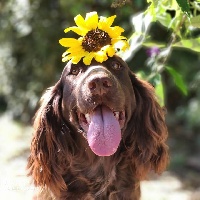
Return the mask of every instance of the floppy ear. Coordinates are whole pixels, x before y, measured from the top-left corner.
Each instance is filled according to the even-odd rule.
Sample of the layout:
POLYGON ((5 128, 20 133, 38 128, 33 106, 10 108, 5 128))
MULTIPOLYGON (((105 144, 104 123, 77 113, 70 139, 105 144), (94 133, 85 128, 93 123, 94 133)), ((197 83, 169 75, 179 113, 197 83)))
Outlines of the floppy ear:
POLYGON ((137 79, 133 73, 130 73, 131 80, 133 89, 135 94, 136 104, 136 108, 133 113, 130 121, 128 126, 132 130, 128 130, 133 133, 128 135, 127 136, 126 141, 128 142, 129 152, 132 156, 135 167, 136 173, 137 178, 144 178, 149 171, 153 170, 157 173, 161 173, 166 167, 168 163, 168 148, 165 143, 168 135, 166 126, 165 121, 165 113, 163 109, 159 105, 155 96, 154 89, 150 84, 144 81, 137 79))
POLYGON ((61 169, 58 164, 58 152, 68 145, 64 144, 66 141, 63 137, 61 133, 62 125, 63 124, 61 111, 62 91, 61 80, 56 85, 48 89, 46 93, 42 96, 42 103, 39 109, 36 114, 34 121, 34 132, 32 141, 31 146, 31 153, 29 157, 28 162, 27 168, 29 169, 29 173, 33 178, 35 185, 38 186, 44 187, 48 186, 55 194, 59 194, 59 191, 65 189, 66 185, 61 175, 61 169))

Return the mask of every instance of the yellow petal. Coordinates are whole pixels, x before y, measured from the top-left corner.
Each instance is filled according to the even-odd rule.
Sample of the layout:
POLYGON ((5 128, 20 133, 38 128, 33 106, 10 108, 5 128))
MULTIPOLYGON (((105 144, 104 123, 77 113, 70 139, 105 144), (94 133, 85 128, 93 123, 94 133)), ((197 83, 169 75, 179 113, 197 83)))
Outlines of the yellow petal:
POLYGON ((71 59, 67 56, 62 58, 62 62, 65 62, 71 59))
POLYGON ((113 57, 115 53, 115 51, 114 47, 109 45, 109 46, 106 50, 107 53, 109 57, 113 57))
POLYGON ((107 60, 108 58, 106 54, 107 53, 103 51, 99 51, 95 53, 95 60, 98 62, 102 63, 102 62, 107 60))
POLYGON ((80 47, 73 47, 69 48, 66 52, 73 54, 76 54, 73 56, 77 56, 81 54, 82 55, 86 54, 86 52, 80 47))
POLYGON ((115 38, 120 36, 123 31, 124 33, 124 29, 118 26, 114 26, 116 27, 109 27, 111 28, 107 29, 107 32, 111 38, 115 38))
POLYGON ((111 41, 112 46, 113 45, 119 41, 126 41, 127 43, 127 38, 122 36, 118 36, 120 37, 112 38, 111 41))
POLYGON ((61 60, 64 62, 71 60, 73 64, 77 64, 81 59, 81 58, 85 56, 83 55, 74 56, 73 54, 71 54, 66 56, 61 60))
POLYGON ((72 31, 79 35, 84 36, 85 36, 88 31, 87 29, 74 26, 75 27, 70 27, 65 29, 64 32, 66 33, 70 31, 72 31))
POLYGON ((71 60, 73 64, 77 64, 81 59, 83 56, 74 56, 71 60))
POLYGON ((102 30, 103 30, 108 27, 109 27, 113 24, 114 20, 116 17, 116 15, 112 15, 114 16, 108 17, 109 18, 103 17, 101 16, 98 24, 98 28, 102 30))
POLYGON ((68 55, 69 53, 70 52, 66 51, 62 54, 62 57, 64 57, 68 55))
POLYGON ((79 14, 80 15, 77 15, 74 19, 75 22, 78 27, 81 28, 87 29, 87 25, 83 17, 79 14))
POLYGON ((128 47, 129 49, 129 45, 127 41, 125 40, 121 40, 117 41, 113 46, 115 47, 113 48, 120 49, 123 51, 125 51, 128 47))
POLYGON ((87 54, 83 59, 84 64, 86 65, 90 65, 93 58, 94 58, 95 54, 93 53, 87 53, 87 54))
POLYGON ((97 12, 91 12, 86 14, 85 22, 88 28, 88 29, 93 30, 91 29, 96 29, 98 25, 98 16, 97 12))
POLYGON ((59 42, 62 46, 67 47, 76 46, 77 44, 77 46, 81 44, 79 40, 72 38, 63 38, 59 40, 59 42))

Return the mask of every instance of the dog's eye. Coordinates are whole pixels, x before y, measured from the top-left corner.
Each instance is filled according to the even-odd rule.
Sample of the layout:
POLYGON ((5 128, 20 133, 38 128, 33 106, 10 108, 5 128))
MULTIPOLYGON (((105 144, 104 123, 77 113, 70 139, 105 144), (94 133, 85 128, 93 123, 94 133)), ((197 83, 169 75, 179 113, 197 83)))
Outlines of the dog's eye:
POLYGON ((114 61, 112 63, 112 68, 116 70, 121 70, 122 69, 122 65, 118 62, 114 61))
POLYGON ((76 67, 73 67, 70 72, 70 74, 74 75, 78 75, 80 71, 80 68, 76 67))

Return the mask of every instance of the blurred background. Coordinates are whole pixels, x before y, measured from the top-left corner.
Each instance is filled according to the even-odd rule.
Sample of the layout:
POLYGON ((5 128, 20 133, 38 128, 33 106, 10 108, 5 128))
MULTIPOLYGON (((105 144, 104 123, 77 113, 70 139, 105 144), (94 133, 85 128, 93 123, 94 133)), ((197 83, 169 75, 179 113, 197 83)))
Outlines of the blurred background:
MULTIPOLYGON (((125 29, 124 36, 130 39, 131 46, 128 52, 122 55, 134 72, 154 85, 167 110, 166 118, 169 131, 170 163, 166 172, 161 176, 150 175, 149 180, 143 181, 142 186, 143 195, 141 200, 200 200, 200 28, 189 29, 183 26, 185 14, 180 15, 179 24, 169 28, 169 23, 173 24, 179 11, 171 9, 165 9, 162 14, 163 19, 155 20, 149 15, 144 16, 144 12, 149 6, 146 0, 28 0, 0 0, 0 7, 0 183, 1 199, 30 199, 35 190, 33 186, 29 184, 30 180, 26 176, 26 160, 28 156, 32 132, 31 124, 34 114, 38 107, 38 102, 43 92, 58 80, 65 65, 60 59, 64 50, 57 41, 61 38, 70 36, 69 32, 67 36, 63 30, 67 27, 74 25, 74 16, 81 14, 84 18, 86 12, 97 11, 99 15, 107 16, 118 15, 113 25, 119 25, 125 29), (173 33, 177 33, 176 38, 173 33)), ((200 13, 200 2, 196 0, 189 3, 196 3, 196 10, 192 8, 192 15, 200 13)))

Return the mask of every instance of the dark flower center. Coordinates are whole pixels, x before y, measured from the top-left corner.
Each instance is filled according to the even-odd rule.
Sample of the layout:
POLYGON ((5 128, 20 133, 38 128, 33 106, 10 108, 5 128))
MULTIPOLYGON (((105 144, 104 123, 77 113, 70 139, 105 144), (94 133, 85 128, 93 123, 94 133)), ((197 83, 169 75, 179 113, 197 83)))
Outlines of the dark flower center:
POLYGON ((84 49, 85 50, 89 52, 96 52, 98 51, 104 46, 111 44, 111 39, 107 32, 104 31, 100 29, 96 28, 96 29, 89 31, 84 37, 82 42, 82 46, 84 49))

